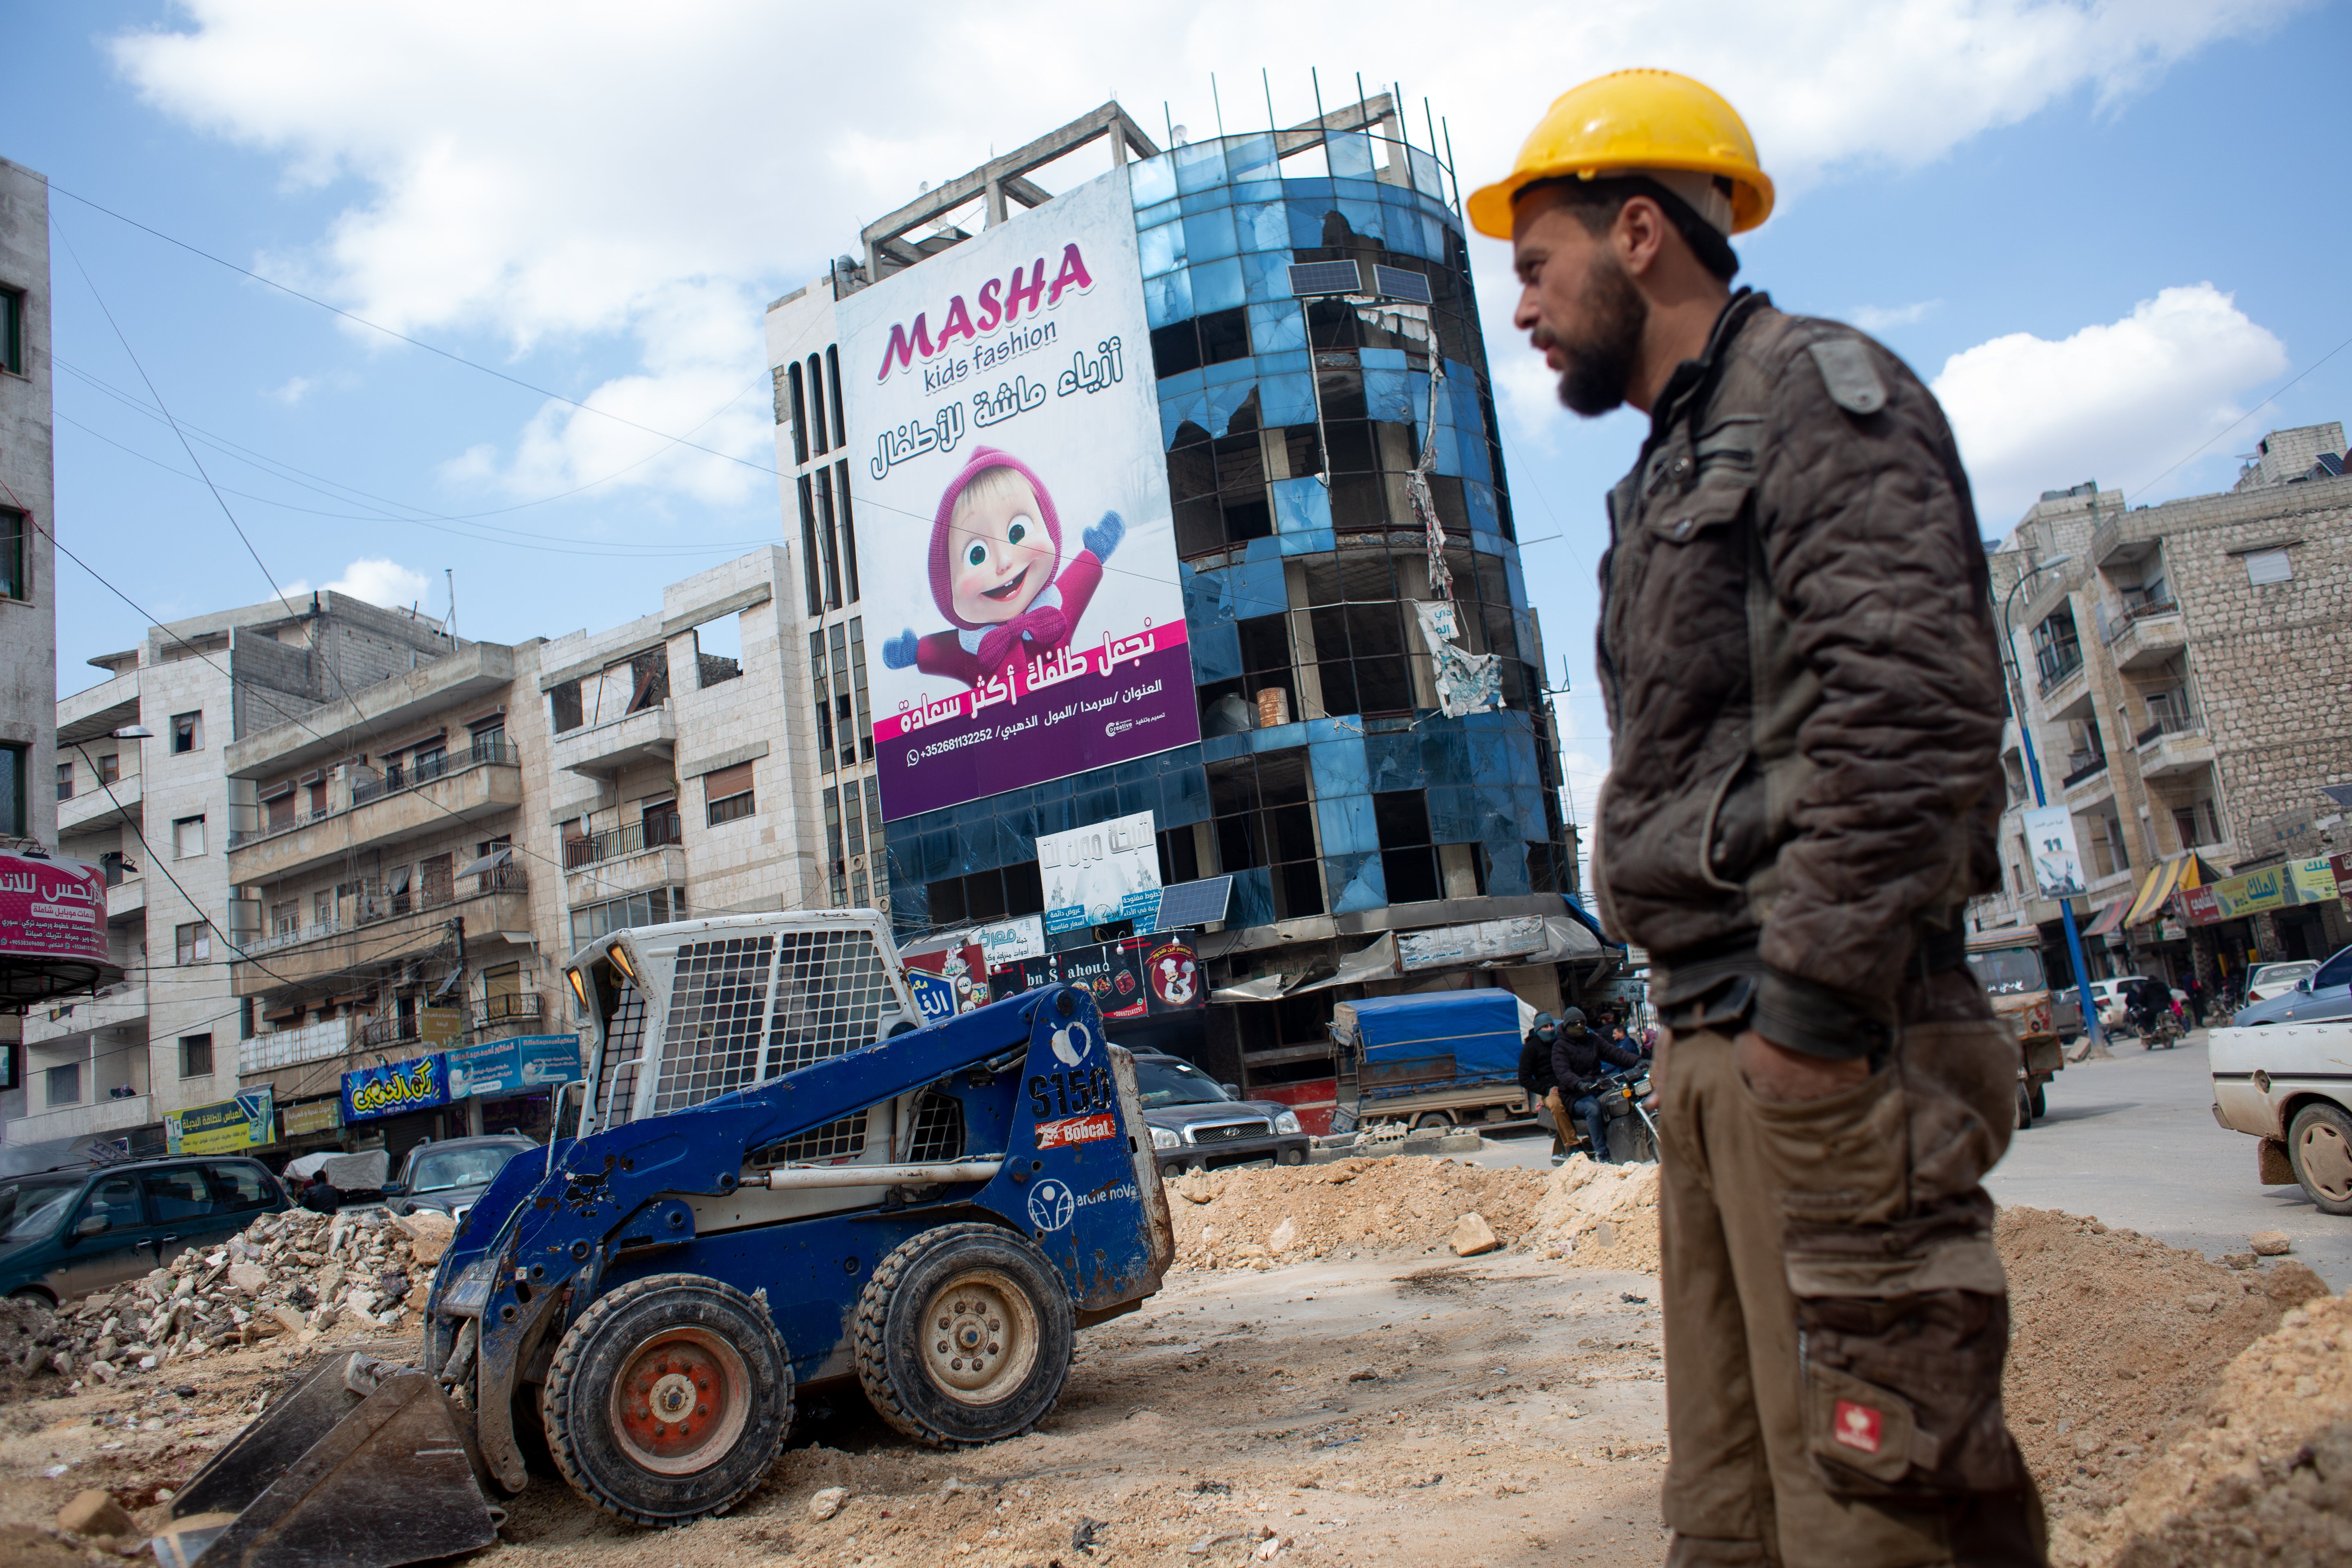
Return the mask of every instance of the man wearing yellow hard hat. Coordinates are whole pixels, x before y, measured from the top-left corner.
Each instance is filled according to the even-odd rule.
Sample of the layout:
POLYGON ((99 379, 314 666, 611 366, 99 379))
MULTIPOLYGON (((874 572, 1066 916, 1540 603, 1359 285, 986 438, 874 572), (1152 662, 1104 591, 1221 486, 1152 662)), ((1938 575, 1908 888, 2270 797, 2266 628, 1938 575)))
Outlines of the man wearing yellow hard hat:
POLYGON ((1609 496, 1598 660, 1616 752, 1640 764, 1614 770, 1601 797, 1592 880, 1612 933, 1651 951, 1651 997, 1668 1029, 1657 1049, 1670 1461, 1664 1504, 1676 1565, 2042 1564, 2043 1515, 2000 1405, 2009 1304, 1982 1177, 2015 1127, 2019 1049, 1965 964, 1964 902, 1996 885, 2003 705, 1982 548, 1956 444, 1931 394, 1893 353, 1846 325, 1782 314, 1763 294, 1729 286, 1739 264, 1728 238, 1765 221, 1774 198, 1745 123, 1715 91, 1668 71, 1603 76, 1555 101, 1507 177, 1469 197, 1472 224, 1512 244, 1522 292, 1515 320, 1559 374, 1562 402, 1589 417, 1628 403, 1652 418, 1637 463, 1609 496))

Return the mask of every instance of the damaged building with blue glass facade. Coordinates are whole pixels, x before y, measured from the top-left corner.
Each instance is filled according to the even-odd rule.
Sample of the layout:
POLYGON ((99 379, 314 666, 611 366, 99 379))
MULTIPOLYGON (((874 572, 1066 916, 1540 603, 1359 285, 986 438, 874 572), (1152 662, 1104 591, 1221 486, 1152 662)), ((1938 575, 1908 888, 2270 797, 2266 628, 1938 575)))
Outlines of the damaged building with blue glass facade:
MULTIPOLYGON (((1577 902, 1575 828, 1564 817, 1540 631, 1526 589, 1456 193, 1434 129, 1412 130, 1386 93, 1288 128, 1160 144, 1114 103, 936 189, 863 231, 863 249, 769 310, 786 535, 804 595, 808 689, 793 721, 794 787, 825 819, 833 902, 886 907, 905 945, 1045 912, 1039 839, 1149 813, 1165 910, 1197 956, 1207 1005, 1113 1024, 1121 1043, 1169 1049, 1258 1096, 1287 1100, 1318 1131, 1348 1078, 1328 1028, 1335 1003, 1406 990, 1502 985, 1540 1010, 1583 999, 1611 957, 1577 902), (883 821, 866 672, 897 626, 866 627, 855 542, 872 433, 849 428, 834 310, 856 292, 924 263, 1104 169, 1107 157, 1131 202, 1200 738, 1138 759, 883 821)), ((1039 932, 1047 950, 1118 942, 1129 923, 1039 932)))

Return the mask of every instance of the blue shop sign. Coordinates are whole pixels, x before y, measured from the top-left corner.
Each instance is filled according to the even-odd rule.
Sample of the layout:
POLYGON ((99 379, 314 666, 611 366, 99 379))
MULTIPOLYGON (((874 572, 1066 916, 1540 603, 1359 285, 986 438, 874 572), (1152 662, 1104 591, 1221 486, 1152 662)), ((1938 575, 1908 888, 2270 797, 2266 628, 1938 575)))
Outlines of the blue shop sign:
POLYGON ((342 1075, 343 1118, 346 1123, 437 1107, 450 1102, 448 1053, 436 1052, 424 1057, 358 1069, 342 1075))
POLYGON ((523 1037, 489 1041, 447 1052, 450 1078, 448 1093, 452 1100, 505 1098, 568 1082, 582 1076, 578 1035, 523 1037))

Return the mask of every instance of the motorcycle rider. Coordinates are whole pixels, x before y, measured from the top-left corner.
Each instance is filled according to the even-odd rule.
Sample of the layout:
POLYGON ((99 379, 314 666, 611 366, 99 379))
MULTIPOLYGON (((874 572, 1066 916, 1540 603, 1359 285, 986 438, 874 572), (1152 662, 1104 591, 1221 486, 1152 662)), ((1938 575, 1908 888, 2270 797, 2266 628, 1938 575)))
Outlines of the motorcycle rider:
MULTIPOLYGON (((1606 1039, 1588 1027, 1581 1010, 1572 1006, 1564 1009, 1551 1050, 1551 1071, 1556 1083, 1554 1103, 1573 1100, 1568 1110, 1582 1120, 1592 1142, 1592 1158, 1599 1163, 1611 1163, 1607 1148, 1606 1121, 1597 1091, 1604 1076, 1603 1064, 1622 1068, 1638 1068, 1642 1061, 1639 1052, 1624 1043, 1606 1039)), ((1556 1109, 1564 1131, 1568 1118, 1556 1109)))
POLYGON ((1549 1013, 1538 1013, 1525 1037, 1517 1066, 1517 1079, 1535 1112, 1536 1121, 1552 1132, 1552 1160, 1555 1164, 1564 1163, 1568 1146, 1555 1105, 1556 1096, 1551 1064, 1552 1047, 1558 1034, 1558 1023, 1549 1013))

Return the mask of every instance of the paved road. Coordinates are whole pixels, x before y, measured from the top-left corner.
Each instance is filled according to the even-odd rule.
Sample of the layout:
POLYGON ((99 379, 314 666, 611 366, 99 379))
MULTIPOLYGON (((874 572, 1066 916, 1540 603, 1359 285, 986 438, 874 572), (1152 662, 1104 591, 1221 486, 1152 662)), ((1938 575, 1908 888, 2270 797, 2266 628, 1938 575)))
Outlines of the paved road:
MULTIPOLYGON (((2018 1136, 1987 1184, 1999 1202, 2092 1215, 2111 1225, 2214 1256, 2245 1249, 2249 1234, 2264 1228, 2284 1230, 2294 1241, 2294 1254, 2341 1290, 2352 1287, 2352 1218, 2321 1215, 2296 1186, 2266 1188, 2257 1183, 2255 1140, 2221 1128, 2212 1119, 2210 1071, 2201 1032, 2193 1032, 2179 1048, 2151 1053, 2128 1041, 2115 1047, 2115 1059, 2070 1065, 2049 1087, 2049 1114, 2018 1136)), ((1496 1138, 1470 1160, 1483 1166, 1540 1166, 1548 1163, 1549 1140, 1540 1136, 1496 1138)))
POLYGON ((2294 1254, 2340 1289, 2352 1286, 2352 1218, 2319 1214, 2298 1187, 2263 1187, 2256 1179, 2256 1141, 2220 1127, 2212 1118, 2209 1064, 2200 1030, 2174 1050, 2147 1052, 2128 1042, 2116 1047, 2115 1060, 2070 1065, 2049 1087, 2049 1115, 2018 1136, 1987 1184, 2002 1204, 2064 1209, 2213 1256, 2244 1249, 2250 1232, 2280 1229, 2294 1240, 2294 1254))

